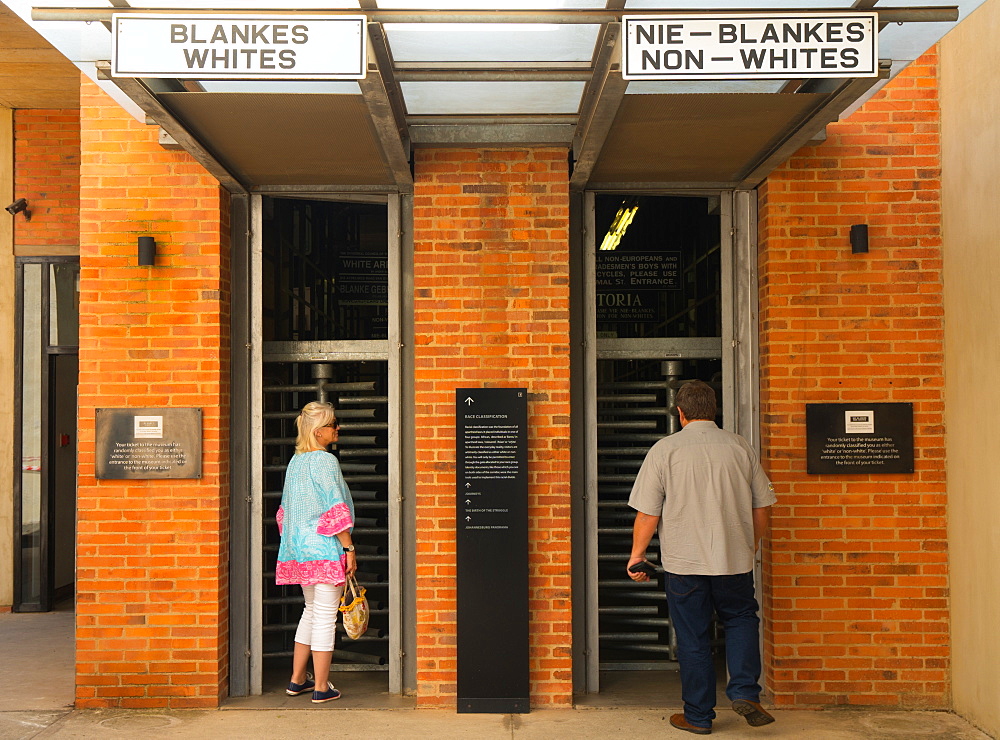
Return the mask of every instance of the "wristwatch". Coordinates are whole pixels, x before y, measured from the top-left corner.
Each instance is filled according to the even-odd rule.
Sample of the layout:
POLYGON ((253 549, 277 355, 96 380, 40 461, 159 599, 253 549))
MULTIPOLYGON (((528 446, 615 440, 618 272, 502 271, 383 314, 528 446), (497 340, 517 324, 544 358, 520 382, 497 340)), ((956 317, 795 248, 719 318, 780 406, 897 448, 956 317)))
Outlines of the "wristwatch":
POLYGON ((343 548, 345 552, 354 552, 355 550, 355 546, 356 545, 352 544, 348 546, 346 546, 343 548))

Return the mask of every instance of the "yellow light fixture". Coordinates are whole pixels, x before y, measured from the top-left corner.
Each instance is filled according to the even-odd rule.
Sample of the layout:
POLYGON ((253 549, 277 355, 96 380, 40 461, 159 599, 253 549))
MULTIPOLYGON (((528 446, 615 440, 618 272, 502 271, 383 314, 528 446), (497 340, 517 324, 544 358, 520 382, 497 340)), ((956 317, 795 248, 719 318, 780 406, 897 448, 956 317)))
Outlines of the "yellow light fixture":
POLYGON ((638 205, 629 206, 626 201, 617 212, 607 233, 599 248, 601 251, 615 250, 623 237, 628 227, 633 220, 638 210, 638 205))

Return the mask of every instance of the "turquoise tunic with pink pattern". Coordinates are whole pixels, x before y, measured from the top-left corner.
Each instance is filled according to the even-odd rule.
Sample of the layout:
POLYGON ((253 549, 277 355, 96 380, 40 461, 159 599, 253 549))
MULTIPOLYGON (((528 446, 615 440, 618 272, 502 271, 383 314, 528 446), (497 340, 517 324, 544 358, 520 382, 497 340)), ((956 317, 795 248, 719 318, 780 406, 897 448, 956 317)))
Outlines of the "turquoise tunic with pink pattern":
POLYGON ((281 538, 276 567, 276 584, 281 585, 299 584, 303 585, 330 584, 338 585, 344 583, 346 558, 343 548, 335 535, 353 527, 354 517, 353 501, 336 456, 325 451, 313 451, 294 454, 287 468, 281 504, 277 513, 277 522, 281 538))

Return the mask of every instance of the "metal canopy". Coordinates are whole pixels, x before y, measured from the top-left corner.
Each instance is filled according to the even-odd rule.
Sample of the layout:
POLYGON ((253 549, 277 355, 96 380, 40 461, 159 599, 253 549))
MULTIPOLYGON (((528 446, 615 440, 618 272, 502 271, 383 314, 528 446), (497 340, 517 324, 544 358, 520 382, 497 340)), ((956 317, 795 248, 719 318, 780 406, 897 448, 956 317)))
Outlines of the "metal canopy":
MULTIPOLYGON (((342 10, 243 8, 224 12, 366 16, 369 42, 367 77, 358 83, 213 84, 199 81, 111 79, 105 59, 90 59, 115 96, 137 106, 176 143, 189 151, 232 192, 380 190, 406 191, 412 188, 412 148, 416 146, 564 146, 570 151, 573 189, 752 188, 839 115, 917 56, 881 60, 879 78, 751 82, 705 81, 696 83, 624 81, 621 72, 621 16, 745 12, 748 6, 684 9, 672 0, 609 0, 605 8, 588 7, 595 0, 569 0, 578 7, 538 10, 419 10, 376 6, 375 0, 365 0, 342 10)), ((755 2, 759 10, 785 15, 820 10, 877 10, 881 30, 889 24, 938 29, 921 54, 958 20, 959 7, 899 7, 897 0, 830 0, 823 6, 804 0, 797 10, 755 2)), ((33 23, 42 33, 56 21, 109 24, 112 13, 149 12, 186 15, 223 12, 209 7, 123 7, 123 0, 114 0, 114 7, 33 9, 33 23)), ((87 72, 87 60, 73 60, 87 72)))

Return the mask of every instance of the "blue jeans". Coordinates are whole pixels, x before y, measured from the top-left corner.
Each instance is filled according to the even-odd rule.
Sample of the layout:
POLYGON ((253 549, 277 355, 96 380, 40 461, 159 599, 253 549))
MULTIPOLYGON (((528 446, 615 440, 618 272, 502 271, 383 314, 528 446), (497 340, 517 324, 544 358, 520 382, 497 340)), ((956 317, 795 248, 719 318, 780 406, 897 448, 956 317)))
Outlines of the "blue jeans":
POLYGON ((752 572, 742 574, 715 576, 666 574, 666 591, 669 611, 676 637, 685 718, 692 725, 710 727, 715 716, 716 692, 716 677, 711 652, 711 637, 712 613, 716 612, 725 629, 725 655, 730 678, 725 692, 730 701, 742 700, 759 701, 761 664, 759 641, 758 605, 755 598, 752 572))

